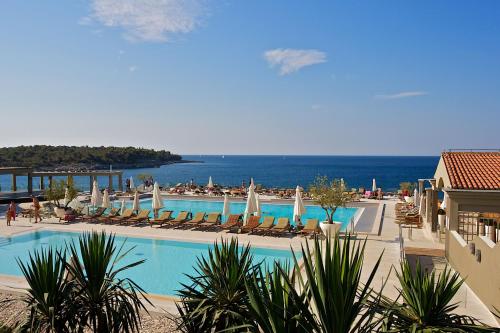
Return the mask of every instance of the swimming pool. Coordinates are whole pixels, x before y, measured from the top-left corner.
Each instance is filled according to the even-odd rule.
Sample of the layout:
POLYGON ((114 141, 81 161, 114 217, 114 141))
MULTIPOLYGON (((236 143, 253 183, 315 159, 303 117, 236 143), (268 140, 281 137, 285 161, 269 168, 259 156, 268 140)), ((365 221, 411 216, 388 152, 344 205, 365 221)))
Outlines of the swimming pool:
MULTIPOLYGON (((173 210, 175 215, 181 211, 188 211, 194 214, 197 212, 222 212, 223 206, 223 201, 195 200, 173 199, 164 199, 164 210, 173 210)), ((261 203, 262 216, 289 217, 291 224, 294 224, 293 219, 293 205, 289 204, 281 204, 261 203)), ((352 219, 355 215, 358 209, 350 207, 346 207, 337 209, 334 215, 334 220, 342 223, 342 230, 346 229, 352 219)), ((316 218, 320 220, 324 220, 326 215, 323 209, 318 206, 306 205, 306 213, 302 217, 303 222, 309 218, 316 218)), ((230 210, 231 214, 243 214, 246 206, 246 202, 230 202, 230 210)), ((151 199, 140 200, 140 205, 142 209, 151 209, 152 201, 151 199)), ((131 207, 132 203, 127 203, 128 207, 131 207)))
MULTIPOLYGON (((208 248, 214 246, 210 244, 152 239, 115 236, 118 247, 126 239, 124 250, 135 247, 122 261, 120 266, 137 260, 146 259, 145 263, 126 271, 122 277, 129 277, 149 293, 175 296, 177 290, 181 289, 181 283, 190 283, 184 274, 195 274, 193 267, 196 261, 196 257, 207 253, 208 248)), ((43 230, 0 239, 0 274, 23 276, 15 259, 27 262, 30 251, 48 247, 62 248, 66 242, 77 240, 80 233, 43 230)), ((263 261, 263 264, 270 265, 276 260, 283 261, 292 260, 292 254, 290 250, 282 250, 252 247, 255 262, 263 261)))

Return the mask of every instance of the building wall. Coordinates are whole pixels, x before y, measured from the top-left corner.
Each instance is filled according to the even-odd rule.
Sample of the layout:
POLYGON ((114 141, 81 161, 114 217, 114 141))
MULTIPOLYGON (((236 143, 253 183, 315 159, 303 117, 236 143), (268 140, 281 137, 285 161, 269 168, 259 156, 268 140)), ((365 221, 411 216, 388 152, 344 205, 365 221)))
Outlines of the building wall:
POLYGON ((462 278, 465 278, 466 282, 474 291, 481 300, 494 312, 494 308, 500 310, 500 244, 495 244, 486 237, 482 236, 476 237, 472 243, 474 243, 476 251, 480 250, 481 256, 481 262, 476 261, 476 255, 471 253, 470 248, 456 231, 447 232, 447 256, 449 262, 455 270, 459 272, 462 278))

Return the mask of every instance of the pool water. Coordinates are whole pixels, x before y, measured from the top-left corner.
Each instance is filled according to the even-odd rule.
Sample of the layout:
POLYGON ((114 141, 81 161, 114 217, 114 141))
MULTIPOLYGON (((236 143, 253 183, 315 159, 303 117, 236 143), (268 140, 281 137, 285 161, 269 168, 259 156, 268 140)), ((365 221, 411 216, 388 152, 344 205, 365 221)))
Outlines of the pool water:
MULTIPOLYGON (((118 247, 126 240, 124 251, 135 247, 122 261, 119 266, 139 260, 146 259, 145 263, 125 271, 121 276, 130 278, 149 293, 175 296, 181 287, 181 283, 190 283, 184 274, 195 274, 193 266, 196 262, 196 257, 206 254, 209 247, 214 247, 210 244, 128 237, 115 236, 118 247)), ((18 259, 25 264, 28 260, 30 251, 51 247, 63 248, 65 243, 78 240, 79 233, 51 231, 43 230, 6 238, 0 238, 0 274, 22 276, 22 273, 16 261, 18 259)), ((271 265, 276 260, 283 262, 288 260, 292 261, 292 255, 291 250, 281 250, 252 247, 255 264, 261 262, 265 265, 271 265)))
MULTIPOLYGON (((223 201, 194 200, 164 199, 164 210, 174 210, 174 216, 181 211, 188 211, 194 214, 198 212, 222 212, 223 206, 223 201)), ((274 216, 275 218, 284 217, 288 217, 292 225, 294 224, 293 217, 293 205, 289 204, 279 204, 261 203, 262 216, 274 216)), ((345 230, 357 212, 357 208, 348 207, 337 209, 334 215, 334 220, 342 223, 342 230, 345 230)), ((316 218, 321 221, 326 219, 326 215, 323 209, 318 206, 306 205, 306 213, 302 217, 302 221, 305 221, 309 218, 316 218)), ((231 214, 243 214, 246 206, 246 202, 230 202, 230 210, 231 214)), ((140 205, 142 209, 148 209, 152 210, 152 199, 140 200, 140 205)), ((128 207, 131 207, 132 203, 128 203, 128 207)))

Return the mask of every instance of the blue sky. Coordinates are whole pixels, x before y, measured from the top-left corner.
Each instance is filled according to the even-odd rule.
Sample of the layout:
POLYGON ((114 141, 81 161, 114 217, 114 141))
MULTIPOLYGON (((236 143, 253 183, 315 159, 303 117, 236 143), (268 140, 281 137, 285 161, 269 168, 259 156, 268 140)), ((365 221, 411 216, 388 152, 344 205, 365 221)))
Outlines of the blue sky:
POLYGON ((26 144, 129 145, 166 149, 183 154, 329 154, 434 155, 447 148, 498 148, 500 141, 500 1, 334 1, 256 0, 250 1, 222 0, 124 0, 26 1, 5 0, 0 3, 0 113, 2 117, 1 146, 26 144))

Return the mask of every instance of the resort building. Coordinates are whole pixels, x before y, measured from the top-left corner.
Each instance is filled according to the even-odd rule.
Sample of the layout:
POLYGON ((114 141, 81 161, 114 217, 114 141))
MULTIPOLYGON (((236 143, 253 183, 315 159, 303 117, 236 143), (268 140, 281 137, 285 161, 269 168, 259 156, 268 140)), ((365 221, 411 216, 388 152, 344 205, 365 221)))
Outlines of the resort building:
POLYGON ((446 258, 451 265, 463 277, 471 288, 492 311, 500 309, 500 224, 500 152, 472 152, 442 152, 434 177, 431 181, 432 188, 427 189, 427 199, 432 202, 425 205, 432 211, 424 214, 428 226, 442 239, 444 235, 446 258), (436 202, 439 191, 444 192, 442 205, 431 204, 436 202), (446 213, 445 218, 437 219, 437 213, 442 213, 443 209, 446 213))

